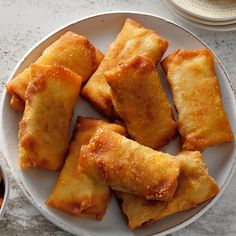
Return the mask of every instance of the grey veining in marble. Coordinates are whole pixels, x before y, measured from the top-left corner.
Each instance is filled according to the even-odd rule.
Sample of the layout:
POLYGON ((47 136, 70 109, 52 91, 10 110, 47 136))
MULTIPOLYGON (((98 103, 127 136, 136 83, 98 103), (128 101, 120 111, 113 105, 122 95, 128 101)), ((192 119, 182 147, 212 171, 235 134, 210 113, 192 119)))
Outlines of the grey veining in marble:
MULTIPOLYGON (((0 83, 0 93, 1 93, 10 74, 19 60, 26 52, 32 46, 43 37, 60 26, 82 17, 97 13, 106 11, 125 10, 132 10, 153 13, 165 17, 178 23, 189 29, 206 42, 214 51, 221 60, 233 81, 236 86, 236 32, 214 32, 198 29, 190 26, 174 16, 167 8, 161 0, 151 0, 147 1, 135 0, 122 0, 118 1, 112 0, 52 0, 39 1, 33 0, 0 0, 0 83)), ((10 178, 11 187, 9 204, 5 215, 2 221, 0 221, 0 236, 54 235, 65 236, 71 235, 61 230, 46 220, 26 199, 21 192, 11 176, 5 160, 1 154, 1 159, 8 171, 10 178)), ((235 173, 230 184, 221 198, 210 210, 194 223, 179 231, 171 235, 173 236, 220 236, 224 235, 231 236, 236 236, 236 175, 235 173)))

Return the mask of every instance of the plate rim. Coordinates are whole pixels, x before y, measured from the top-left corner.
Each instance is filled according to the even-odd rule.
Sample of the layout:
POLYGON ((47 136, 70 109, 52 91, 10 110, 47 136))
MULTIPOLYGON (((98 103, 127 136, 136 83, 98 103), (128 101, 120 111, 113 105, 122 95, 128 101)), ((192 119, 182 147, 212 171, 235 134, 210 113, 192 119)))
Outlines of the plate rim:
MULTIPOLYGON (((164 4, 165 3, 167 8, 176 16, 181 20, 185 22, 191 26, 193 27, 197 27, 198 29, 209 30, 207 31, 218 32, 229 32, 236 31, 236 20, 235 18, 235 22, 231 24, 221 25, 210 25, 198 22, 199 21, 195 21, 189 18, 184 16, 179 10, 170 4, 171 3, 167 1, 169 0, 164 0, 164 4)), ((182 12, 185 13, 186 15, 186 12, 182 12)))
MULTIPOLYGON (((61 31, 67 27, 71 26, 79 22, 95 17, 113 14, 135 14, 149 16, 160 19, 175 26, 176 27, 180 28, 192 36, 203 44, 207 49, 211 50, 218 64, 220 65, 226 77, 228 83, 234 95, 234 102, 236 105, 236 91, 230 78, 223 64, 213 51, 212 51, 209 46, 193 33, 184 27, 164 17, 154 14, 146 12, 139 11, 121 10, 115 11, 107 11, 91 14, 85 17, 81 17, 68 23, 64 24, 56 29, 49 33, 31 47, 29 49, 19 61, 14 68, 12 72, 6 82, 7 83, 11 80, 16 73, 21 64, 26 60, 28 56, 31 52, 39 47, 44 41, 48 39, 55 34, 61 31)), ((10 159, 7 154, 5 141, 3 136, 3 132, 1 132, 0 138, 3 155, 7 161, 10 171, 13 176, 15 181, 24 195, 28 200, 47 220, 61 229, 73 234, 83 236, 92 236, 83 229, 77 229, 69 227, 61 221, 57 219, 53 216, 48 214, 37 202, 26 189, 23 183, 18 176, 17 172, 15 172, 10 159)), ((234 173, 236 169, 236 156, 234 156, 231 168, 229 173, 221 188, 221 191, 205 206, 194 215, 185 221, 165 230, 158 233, 154 233, 153 235, 160 236, 164 236, 171 233, 175 232, 193 223, 205 213, 220 199, 231 180, 234 173)), ((3 124, 3 110, 5 101, 7 97, 7 92, 5 87, 1 95, 0 111, 1 112, 0 119, 0 130, 2 131, 4 129, 3 124)))
POLYGON ((201 24, 209 26, 218 26, 222 27, 232 25, 236 23, 236 18, 231 20, 225 21, 211 21, 201 18, 195 16, 183 11, 175 6, 172 2, 173 1, 164 0, 165 4, 170 7, 174 9, 173 10, 177 12, 182 16, 190 20, 198 23, 201 24))
POLYGON ((199 18, 200 18, 211 21, 226 21, 234 19, 236 19, 236 16, 226 17, 208 17, 204 15, 198 14, 194 12, 192 12, 189 10, 179 5, 178 4, 175 0, 169 0, 178 8, 179 8, 183 11, 189 14, 191 14, 199 18))

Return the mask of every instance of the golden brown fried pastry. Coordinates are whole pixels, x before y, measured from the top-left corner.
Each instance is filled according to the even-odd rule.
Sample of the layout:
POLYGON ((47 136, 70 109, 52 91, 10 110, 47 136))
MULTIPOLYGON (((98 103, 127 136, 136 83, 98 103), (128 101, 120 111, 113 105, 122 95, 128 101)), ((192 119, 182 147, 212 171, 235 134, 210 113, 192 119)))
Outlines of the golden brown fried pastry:
POLYGON ((187 210, 196 206, 201 203, 206 201, 213 197, 219 192, 219 188, 213 179, 209 176, 208 172, 201 155, 199 152, 195 152, 185 151, 175 157, 173 157, 182 162, 181 163, 180 175, 177 188, 173 198, 170 202, 156 201, 149 201, 130 194, 125 193, 121 192, 117 192, 117 196, 121 201, 121 205, 123 213, 127 216, 129 228, 134 229, 138 227, 145 226, 155 223, 158 220, 172 214, 183 211, 187 210))
MULTIPOLYGON (((56 41, 51 45, 43 51, 42 56, 38 58, 35 62, 37 64, 44 65, 48 65, 59 64, 64 66, 81 76, 83 81, 86 81, 91 75, 95 71, 103 57, 103 55, 100 51, 95 49, 93 45, 88 41, 88 39, 70 31, 63 35, 56 41)), ((31 78, 31 73, 30 68, 26 68, 26 69, 7 84, 7 89, 8 93, 12 95, 11 105, 18 111, 22 111, 22 103, 24 108, 25 96, 25 92, 31 78)))
POLYGON ((107 123, 106 121, 93 119, 94 118, 78 118, 74 133, 74 136, 70 145, 69 152, 62 170, 60 174, 59 178, 52 192, 47 201, 48 205, 62 210, 70 214, 78 216, 85 216, 98 219, 101 219, 105 213, 108 203, 110 196, 110 189, 108 185, 103 182, 96 182, 85 174, 77 170, 81 146, 87 144, 92 136, 99 127, 105 128, 125 135, 125 130, 121 125, 107 123))
POLYGON ((166 145, 173 137, 176 131, 176 124, 173 118, 173 114, 172 109, 162 88, 155 65, 150 58, 143 56, 137 56, 132 58, 117 68, 104 74, 107 81, 110 87, 112 96, 112 101, 116 112, 123 120, 131 137, 141 144, 155 149, 166 145))
POLYGON ((159 63, 168 46, 168 42, 162 38, 157 35, 154 31, 147 29, 142 26, 137 22, 131 19, 126 19, 125 23, 121 31, 114 42, 110 46, 107 53, 96 71, 90 79, 82 90, 82 95, 87 99, 100 111, 107 116, 112 117, 116 114, 115 113, 112 102, 110 89, 103 75, 107 71, 111 70, 119 64, 122 63, 131 57, 138 55, 145 55, 149 57, 153 60, 155 64, 159 63))
POLYGON ((206 49, 200 50, 179 50, 175 51, 162 61, 162 66, 166 74, 172 90, 176 108, 179 114, 179 131, 181 135, 183 144, 182 149, 185 150, 203 150, 208 147, 226 142, 233 141, 233 135, 225 112, 223 106, 220 90, 214 66, 214 56, 210 51, 206 49))
POLYGON ((82 80, 80 76, 60 65, 46 66, 34 64, 31 67, 32 78, 26 91, 26 105, 23 117, 20 123, 19 134, 19 148, 20 164, 22 168, 33 167, 37 167, 52 170, 56 170, 61 168, 63 164, 65 155, 68 147, 69 137, 69 128, 75 104, 79 93, 82 80))
POLYGON ((11 95, 10 104, 12 107, 13 108, 18 112, 23 113, 24 111, 25 106, 25 102, 16 94, 14 94, 12 96, 11 95))
POLYGON ((79 161, 79 167, 82 171, 96 180, 103 181, 110 185, 112 189, 134 194, 138 195, 147 199, 162 200, 166 201, 171 199, 176 189, 179 172, 179 162, 173 159, 171 155, 155 151, 123 136, 112 131, 99 129, 92 138, 89 144, 81 147, 81 155, 79 161))

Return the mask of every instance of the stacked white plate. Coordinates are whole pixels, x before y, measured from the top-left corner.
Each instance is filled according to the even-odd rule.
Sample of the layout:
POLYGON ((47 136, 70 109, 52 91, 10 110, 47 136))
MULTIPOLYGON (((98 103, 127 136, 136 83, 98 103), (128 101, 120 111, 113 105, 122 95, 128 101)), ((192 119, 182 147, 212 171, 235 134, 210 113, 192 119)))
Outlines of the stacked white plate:
POLYGON ((231 31, 236 30, 236 0, 164 0, 169 9, 183 20, 197 27, 209 30, 218 31, 231 31))

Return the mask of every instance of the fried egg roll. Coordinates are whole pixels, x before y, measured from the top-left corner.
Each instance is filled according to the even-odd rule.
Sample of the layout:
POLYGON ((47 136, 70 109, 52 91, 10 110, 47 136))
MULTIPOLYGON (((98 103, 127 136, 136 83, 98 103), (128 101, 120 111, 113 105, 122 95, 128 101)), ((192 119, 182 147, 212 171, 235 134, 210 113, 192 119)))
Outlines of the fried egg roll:
POLYGON ((55 186, 47 201, 47 204, 52 207, 62 210, 72 215, 89 217, 97 219, 101 219, 105 213, 110 197, 110 189, 108 185, 101 181, 97 182, 77 169, 81 146, 87 144, 92 136, 99 127, 108 129, 125 135, 125 130, 122 126, 115 124, 111 124, 105 121, 91 118, 81 118, 80 116, 77 120, 73 138, 71 142, 68 154, 65 163, 55 186))
POLYGON ((110 87, 112 96, 112 101, 116 112, 123 120, 131 137, 141 144, 156 149, 165 145, 171 140, 176 132, 176 124, 174 120, 171 106, 161 86, 158 74, 156 70, 156 66, 150 58, 142 56, 137 56, 132 58, 114 70, 105 73, 105 77, 110 87))
POLYGON ((154 31, 147 29, 142 26, 137 22, 131 19, 126 19, 125 23, 121 31, 114 42, 110 46, 104 58, 96 71, 89 80, 85 86, 82 90, 82 95, 88 100, 103 114, 110 117, 114 117, 116 113, 115 114, 114 108, 112 102, 110 89, 103 75, 105 72, 111 70, 119 64, 124 62, 131 57, 138 55, 145 55, 149 57, 153 60, 155 64, 159 63, 168 46, 168 42, 164 39, 157 35, 154 31))
POLYGON ((60 65, 44 66, 35 64, 31 66, 32 78, 26 91, 26 104, 24 114, 19 126, 19 148, 20 164, 22 168, 35 167, 51 170, 58 170, 63 166, 65 154, 66 154, 69 142, 69 128, 75 104, 79 93, 82 80, 80 76, 60 65))
POLYGON ((162 66, 166 74, 172 90, 176 108, 179 114, 179 131, 182 141, 182 150, 199 150, 201 151, 208 147, 227 142, 233 141, 233 136, 230 125, 223 107, 220 89, 214 65, 214 56, 209 50, 205 49, 199 50, 179 50, 175 51, 162 61, 162 66))
MULTIPOLYGON (((81 76, 82 81, 86 81, 92 74, 95 71, 103 57, 103 54, 98 50, 89 42, 87 38, 77 34, 69 31, 63 35, 56 41, 51 45, 43 51, 42 55, 35 62, 36 64, 45 65, 49 65, 58 64, 66 67, 81 76)), ((8 83, 6 87, 9 94, 13 96, 10 103, 14 109, 18 111, 22 111, 22 103, 24 108, 25 96, 25 92, 31 78, 31 71, 29 67, 22 72, 18 75, 8 83)))
POLYGON ((129 228, 134 229, 138 227, 150 225, 163 218, 172 214, 190 209, 197 206, 197 205, 210 199, 216 195, 219 191, 218 187, 214 180, 209 175, 201 154, 198 152, 185 151, 173 158, 181 161, 180 177, 179 178, 177 189, 173 197, 170 202, 156 201, 149 201, 142 198, 137 197, 137 196, 121 192, 116 192, 117 196, 121 203, 121 207, 123 212, 127 217, 128 223, 129 228))
POLYGON ((176 189, 179 172, 179 162, 174 159, 171 155, 156 151, 150 148, 144 146, 138 143, 112 131, 99 129, 92 138, 89 144, 81 147, 81 155, 79 161, 79 167, 82 171, 96 180, 101 180, 110 185, 112 189, 134 194, 147 199, 162 200, 167 201, 171 199, 176 189))

